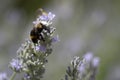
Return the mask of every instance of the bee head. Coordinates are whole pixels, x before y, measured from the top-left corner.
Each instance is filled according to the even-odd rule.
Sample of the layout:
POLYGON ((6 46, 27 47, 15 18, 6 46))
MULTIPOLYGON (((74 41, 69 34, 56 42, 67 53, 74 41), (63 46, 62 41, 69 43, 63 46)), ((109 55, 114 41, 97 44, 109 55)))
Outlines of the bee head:
POLYGON ((41 8, 40 9, 39 7, 38 12, 40 12, 40 15, 38 16, 42 15, 46 15, 47 17, 48 13, 46 12, 41 8))

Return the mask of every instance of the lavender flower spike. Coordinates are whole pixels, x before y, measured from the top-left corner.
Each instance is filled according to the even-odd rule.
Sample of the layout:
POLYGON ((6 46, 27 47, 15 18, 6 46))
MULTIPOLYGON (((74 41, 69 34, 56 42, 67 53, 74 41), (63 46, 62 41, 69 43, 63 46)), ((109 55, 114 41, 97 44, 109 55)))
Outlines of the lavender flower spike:
MULTIPOLYGON (((67 74, 67 75, 70 79, 71 80, 95 80, 95 78, 96 74, 100 59, 98 57, 94 57, 93 53, 91 52, 86 53, 83 57, 83 59, 81 59, 78 57, 73 57, 75 58, 71 61, 71 65, 73 66, 69 67, 69 71, 68 69, 66 70, 67 74)), ((64 79, 66 80, 66 78, 64 79)))
POLYGON ((52 40, 56 41, 58 39, 53 37, 53 33, 55 32, 55 28, 52 25, 52 21, 55 16, 55 15, 50 12, 49 13, 43 12, 42 11, 42 15, 41 15, 36 19, 37 20, 33 22, 34 26, 33 24, 33 30, 32 28, 31 33, 32 35, 31 40, 26 40, 26 42, 22 45, 21 46, 18 50, 17 53, 17 59, 13 59, 10 64, 10 68, 15 72, 17 73, 22 72, 23 72, 25 76, 21 79, 24 80, 41 80, 41 77, 42 79, 44 72, 45 74, 45 64, 48 62, 47 57, 51 54, 53 50, 52 47, 52 42, 53 44, 52 40), (35 40, 37 40, 34 44, 34 42, 32 38, 34 37, 35 40))

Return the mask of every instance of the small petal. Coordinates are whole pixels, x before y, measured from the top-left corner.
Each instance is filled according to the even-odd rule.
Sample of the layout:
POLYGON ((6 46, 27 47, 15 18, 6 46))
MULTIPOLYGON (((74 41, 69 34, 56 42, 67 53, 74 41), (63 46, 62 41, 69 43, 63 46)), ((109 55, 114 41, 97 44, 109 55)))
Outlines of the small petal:
POLYGON ((52 20, 55 16, 55 14, 53 14, 50 12, 49 11, 48 16, 49 20, 52 20))
POLYGON ((40 49, 39 47, 41 46, 36 46, 35 49, 37 51, 41 50, 40 49))
POLYGON ((42 45, 38 46, 36 46, 36 51, 46 52, 44 51, 46 51, 46 47, 42 45))
POLYGON ((100 61, 99 57, 95 57, 92 62, 93 67, 98 67, 100 61))
POLYGON ((0 73, 0 80, 8 80, 7 74, 5 73, 0 73))
POLYGON ((49 11, 48 15, 44 14, 40 16, 39 17, 40 20, 45 21, 49 21, 53 20, 53 19, 55 16, 55 14, 53 14, 50 12, 49 11))
POLYGON ((84 58, 86 62, 90 62, 91 61, 93 57, 93 53, 91 52, 89 52, 85 54, 84 57, 84 58))
POLYGON ((84 73, 85 72, 85 68, 84 64, 82 64, 78 66, 78 70, 80 73, 84 73))
POLYGON ((52 38, 52 42, 59 42, 60 40, 59 41, 59 36, 58 35, 52 38))
POLYGON ((30 76, 27 74, 25 74, 24 77, 25 80, 30 80, 30 76))
POLYGON ((39 19, 43 21, 48 21, 49 19, 47 15, 41 15, 43 16, 39 16, 39 19))
POLYGON ((13 59, 11 63, 10 61, 10 67, 17 72, 20 72, 23 67, 21 61, 17 59, 13 59))

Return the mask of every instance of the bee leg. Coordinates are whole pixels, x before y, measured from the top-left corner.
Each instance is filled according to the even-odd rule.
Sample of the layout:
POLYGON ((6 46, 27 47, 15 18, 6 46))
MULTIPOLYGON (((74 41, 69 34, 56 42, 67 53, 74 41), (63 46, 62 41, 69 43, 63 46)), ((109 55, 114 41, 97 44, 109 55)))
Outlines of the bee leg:
POLYGON ((48 28, 46 28, 47 32, 50 33, 50 29, 48 28))
POLYGON ((45 41, 45 40, 42 34, 40 33, 39 35, 39 39, 43 41, 45 41))
POLYGON ((45 26, 46 25, 42 25, 43 29, 45 29, 49 34, 50 32, 50 28, 45 26))

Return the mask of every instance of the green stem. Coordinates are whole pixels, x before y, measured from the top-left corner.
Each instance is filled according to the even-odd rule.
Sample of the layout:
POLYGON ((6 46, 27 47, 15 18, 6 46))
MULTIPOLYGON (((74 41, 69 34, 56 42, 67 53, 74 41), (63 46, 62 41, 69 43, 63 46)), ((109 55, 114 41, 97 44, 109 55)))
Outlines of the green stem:
POLYGON ((10 78, 10 80, 14 80, 15 76, 16 76, 16 72, 14 72, 10 78))

